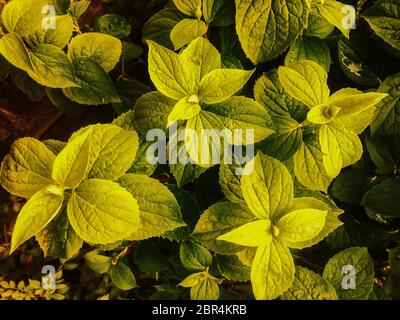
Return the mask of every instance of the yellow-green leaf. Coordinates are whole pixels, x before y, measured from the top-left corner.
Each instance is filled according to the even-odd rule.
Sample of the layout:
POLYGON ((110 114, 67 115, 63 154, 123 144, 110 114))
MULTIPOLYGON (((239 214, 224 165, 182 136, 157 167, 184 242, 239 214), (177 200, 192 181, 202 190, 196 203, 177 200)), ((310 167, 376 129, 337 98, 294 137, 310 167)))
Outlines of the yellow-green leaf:
POLYGON ((295 176, 302 185, 313 190, 317 190, 327 192, 328 187, 332 181, 332 179, 328 174, 324 164, 322 151, 318 141, 318 137, 313 134, 312 137, 307 136, 307 140, 301 144, 298 150, 293 157, 295 176))
POLYGON ((158 90, 166 96, 173 99, 178 100, 186 96, 191 96, 194 92, 195 79, 191 74, 191 70, 181 61, 176 53, 165 48, 150 40, 147 41, 149 48, 149 56, 148 61, 150 78, 158 90))
POLYGON ((221 58, 220 54, 216 48, 210 43, 208 39, 201 37, 199 37, 188 45, 180 55, 180 60, 184 62, 186 65, 190 66, 190 70, 193 70, 193 75, 195 75, 197 87, 199 87, 202 79, 205 75, 216 69, 221 68, 221 58))
POLYGON ((313 10, 309 14, 308 19, 308 25, 306 29, 304 30, 304 34, 305 36, 314 37, 321 39, 325 39, 326 38, 333 32, 334 28, 334 26, 329 23, 326 19, 313 10))
POLYGON ((233 95, 243 87, 247 82, 250 78, 254 72, 254 70, 247 71, 243 70, 235 69, 216 69, 205 75, 200 84, 199 91, 199 98, 201 102, 208 104, 215 104, 226 100, 233 95))
POLYGON ((188 44, 195 39, 204 35, 207 31, 207 25, 202 20, 194 19, 184 19, 175 25, 171 32, 170 36, 175 50, 177 50, 188 44))
POLYGON ((377 106, 377 111, 375 116, 371 124, 371 134, 374 135, 378 134, 383 135, 397 135, 400 131, 399 111, 400 105, 400 73, 387 77, 381 85, 377 91, 390 94, 377 106))
POLYGON ((327 73, 321 66, 314 62, 309 60, 303 60, 286 67, 280 66, 278 70, 279 79, 284 89, 290 96, 311 108, 318 105, 325 104, 328 102, 330 92, 327 83, 327 73))
POLYGON ((61 209, 64 197, 62 191, 55 186, 51 186, 43 189, 35 194, 25 205, 19 213, 13 232, 10 253, 14 252, 17 247, 30 238, 38 233, 45 228, 52 219, 56 216, 60 209, 61 209), (51 190, 57 189, 57 194, 51 190))
POLYGON ((329 281, 335 288, 340 300, 366 300, 373 289, 374 277, 375 276, 373 259, 370 256, 366 247, 351 247, 340 252, 331 258, 326 265, 323 272, 323 277, 329 281), (343 268, 346 266, 350 266, 354 268, 347 271, 349 275, 353 274, 355 277, 355 287, 349 290, 347 287, 343 286, 343 282, 347 282, 344 277, 343 268))
POLYGON ((199 272, 197 273, 191 274, 178 284, 180 286, 185 287, 187 288, 192 287, 198 284, 200 280, 204 277, 204 273, 203 272, 199 272))
POLYGON ((246 224, 229 232, 218 237, 217 240, 222 240, 244 246, 255 247, 260 246, 263 242, 267 240, 271 233, 271 224, 270 220, 258 220, 246 224))
POLYGON ((171 112, 168 116, 168 124, 170 124, 175 121, 182 120, 187 120, 196 116, 201 110, 201 108, 199 104, 198 97, 194 95, 195 96, 189 97, 185 97, 178 101, 178 102, 174 107, 171 112))
POLYGON ((192 286, 190 292, 190 296, 192 300, 218 300, 220 294, 219 289, 218 282, 215 280, 216 279, 208 274, 204 274, 204 276, 203 277, 199 279, 199 281, 196 285, 192 286))
POLYGON ((83 182, 78 188, 73 191, 67 207, 68 217, 73 228, 80 238, 87 242, 97 244, 109 244, 126 238, 139 228, 141 224, 139 217, 139 208, 137 202, 129 192, 116 183, 110 181, 98 179, 90 179, 83 182))
POLYGON ((293 182, 290 174, 286 167, 280 162, 272 157, 266 156, 259 152, 253 160, 246 165, 241 180, 241 186, 244 198, 248 206, 255 216, 260 219, 269 219, 287 210, 292 205, 293 195, 293 182))
POLYGON ((262 105, 251 99, 241 96, 234 96, 223 102, 209 106, 206 111, 204 110, 198 115, 203 117, 204 127, 208 129, 220 129, 218 130, 229 129, 233 132, 233 130, 242 129, 242 138, 241 143, 235 142, 231 142, 237 144, 250 144, 259 142, 271 135, 274 131, 274 127, 270 117, 262 105), (254 136, 253 135, 254 141, 247 141, 248 139, 246 130, 253 130, 254 136))
POLYGON ((327 172, 330 177, 334 178, 339 174, 341 169, 357 162, 361 157, 363 152, 363 148, 359 137, 354 133, 345 129, 337 123, 329 123, 331 124, 321 126, 319 133, 319 139, 323 156, 323 161, 327 172))
POLYGON ((311 239, 290 244, 291 247, 299 249, 313 246, 324 239, 329 234, 343 224, 338 218, 344 211, 340 209, 331 208, 323 202, 315 198, 307 197, 302 197, 300 198, 295 198, 293 202, 293 207, 289 210, 292 211, 303 209, 317 209, 323 211, 327 211, 326 220, 324 226, 321 231, 315 236, 311 239))
POLYGON ((111 71, 119 61, 122 50, 122 42, 118 39, 112 36, 106 34, 90 32, 77 35, 77 36, 72 39, 68 46, 68 55, 72 61, 77 58, 90 58, 97 63, 107 72, 111 71))
POLYGON ((218 253, 225 254, 231 254, 240 251, 245 248, 222 241, 216 240, 219 236, 224 234, 254 220, 254 216, 246 206, 229 202, 220 202, 209 207, 201 216, 197 223, 194 231, 192 235, 193 237, 208 248, 218 253))
POLYGON ((44 18, 43 23, 46 24, 54 22, 56 28, 50 28, 46 29, 40 28, 33 33, 29 35, 25 38, 28 43, 32 48, 40 44, 49 44, 54 45, 62 49, 67 45, 70 40, 72 36, 73 30, 73 21, 72 17, 68 14, 64 15, 44 18))
POLYGON ((177 8, 183 13, 189 16, 198 17, 196 18, 200 19, 202 15, 202 9, 201 11, 202 5, 202 1, 200 0, 173 0, 174 3, 177 8))
MULTIPOLYGON (((349 88, 345 88, 334 93, 329 99, 329 104, 340 108, 341 109, 337 116, 337 120, 339 121, 344 118, 352 117, 366 110, 374 107, 385 98, 388 96, 386 93, 370 92, 364 93, 356 89, 349 88)), ((356 121, 356 118, 352 118, 356 121)))
POLYGON ((52 171, 55 155, 41 142, 33 138, 22 138, 12 144, 10 154, 5 156, 2 162, 1 167, 0 182, 3 188, 7 190, 11 194, 25 198, 29 198, 50 184, 54 183, 52 179, 52 171))
POLYGON ((143 29, 143 40, 152 40, 163 46, 173 50, 173 45, 170 39, 170 33, 173 28, 178 22, 187 17, 177 9, 172 7, 173 8, 168 7, 159 11, 155 14, 144 24, 143 29))
POLYGON ((277 298, 289 288, 293 282, 295 270, 294 262, 288 247, 279 240, 271 237, 271 238, 263 243, 257 250, 251 269, 251 281, 255 298, 258 300, 271 300, 277 298))
POLYGON ((40 247, 43 251, 45 257, 59 258, 69 260, 78 253, 82 246, 83 242, 73 229, 68 220, 66 209, 66 204, 64 203, 62 208, 55 218, 40 232, 35 235, 40 247))
POLYGON ((167 97, 160 92, 155 91, 145 94, 138 99, 135 105, 134 110, 135 125, 138 130, 142 135, 146 135, 149 130, 156 128, 163 130, 167 130, 168 116, 173 109, 177 101, 167 97))
POLYGON ((88 130, 82 135, 69 141, 63 150, 59 153, 54 162, 52 178, 59 183, 69 188, 75 188, 87 177, 91 148, 91 143, 90 139, 92 131, 88 130))
POLYGON ((77 87, 77 81, 75 75, 74 68, 67 56, 60 48, 50 44, 40 44, 32 49, 30 53, 32 64, 32 69, 27 71, 30 77, 37 82, 42 85, 53 88, 58 88, 77 87))
POLYGON ((167 232, 186 225, 181 218, 180 208, 173 194, 169 191, 167 187, 161 184, 158 180, 139 174, 126 174, 118 180, 119 185, 131 193, 138 203, 141 223, 141 227, 131 233, 129 238, 135 240, 141 240, 162 235, 167 232))
POLYGON ((86 134, 90 129, 90 142, 91 146, 90 151, 90 155, 88 167, 88 178, 93 178, 104 179, 114 181, 125 174, 134 162, 139 145, 139 137, 135 130, 126 130, 111 124, 98 124, 83 128, 71 137, 72 140, 86 134))
POLYGON ((310 7, 307 0, 235 0, 236 8, 236 31, 243 49, 249 59, 255 64, 276 58, 294 42, 299 37, 307 23, 310 7))
POLYGON ((94 250, 89 252, 84 255, 85 261, 88 267, 94 271, 99 274, 103 274, 109 272, 110 268, 112 264, 112 258, 98 253, 98 250, 94 250))
POLYGON ((212 256, 208 250, 201 245, 196 243, 192 241, 185 241, 181 243, 179 253, 180 259, 184 268, 192 272, 197 272, 206 270, 206 268, 210 267, 212 262, 212 256))
POLYGON ((336 27, 344 34, 346 38, 349 38, 350 31, 352 26, 349 28, 347 28, 346 23, 346 13, 343 13, 343 9, 346 5, 338 1, 334 0, 326 0, 315 4, 316 11, 323 17, 332 25, 336 27))
POLYGON ((306 36, 298 38, 294 44, 290 48, 285 58, 285 65, 287 66, 298 61, 305 60, 310 60, 316 62, 324 68, 328 73, 331 65, 331 57, 330 50, 328 46, 325 41, 316 37, 308 37, 306 36))
POLYGON ((391 45, 394 49, 400 49, 400 37, 399 39, 400 23, 399 19, 400 17, 400 8, 398 0, 380 0, 376 1, 364 12, 363 17, 368 23, 373 31, 387 43, 391 45))
POLYGON ((285 215, 280 219, 276 225, 279 231, 279 238, 290 246, 291 243, 303 242, 311 239, 318 235, 322 230, 325 224, 327 213, 326 209, 325 211, 314 209, 300 209, 289 213, 285 215))
POLYGON ((235 203, 241 204, 245 204, 241 187, 240 178, 237 174, 236 170, 238 169, 235 165, 221 164, 219 174, 219 182, 222 191, 228 200, 235 203))
POLYGON ((134 275, 131 270, 126 264, 121 261, 118 261, 116 265, 111 265, 110 272, 110 276, 113 283, 120 289, 125 291, 130 290, 136 287, 137 287, 136 282, 134 275))
POLYGON ((309 111, 307 115, 307 119, 311 122, 317 124, 326 124, 332 121, 340 111, 340 108, 337 107, 333 105, 323 104, 324 105, 319 105, 314 107, 309 111))
POLYGON ((285 292, 281 298, 285 300, 338 300, 336 291, 331 283, 327 280, 322 277, 318 274, 312 271, 302 267, 296 267, 296 271, 294 280, 292 285, 287 292, 285 292))
POLYGON ((274 132, 272 122, 268 114, 263 107, 253 100, 245 97, 235 97, 230 98, 224 102, 212 105, 203 110, 196 116, 188 120, 186 126, 186 133, 185 147, 193 161, 204 167, 209 167, 222 161, 224 152, 227 148, 221 148, 224 143, 224 147, 228 144, 243 145, 256 143, 263 140, 274 132), (210 130, 208 132, 202 129, 210 130), (193 133, 197 133, 197 137, 193 133), (215 161, 212 161, 214 156, 215 161), (232 134, 236 132, 235 136, 232 134))
POLYGON ((83 57, 79 58, 75 58, 72 63, 75 71, 77 83, 79 87, 63 88, 63 93, 71 100, 80 104, 95 105, 102 105, 110 103, 120 103, 121 99, 118 94, 111 78, 99 64, 91 58, 87 57, 83 57))
POLYGON ((44 17, 42 11, 44 7, 48 5, 48 0, 14 0, 7 3, 2 11, 2 22, 6 28, 10 32, 14 32, 21 36, 25 36, 32 33, 36 30, 41 27, 42 21, 44 17))
POLYGON ((25 71, 32 70, 32 64, 31 57, 21 37, 15 33, 12 32, 1 36, 0 41, 0 54, 10 63, 16 67, 25 71))

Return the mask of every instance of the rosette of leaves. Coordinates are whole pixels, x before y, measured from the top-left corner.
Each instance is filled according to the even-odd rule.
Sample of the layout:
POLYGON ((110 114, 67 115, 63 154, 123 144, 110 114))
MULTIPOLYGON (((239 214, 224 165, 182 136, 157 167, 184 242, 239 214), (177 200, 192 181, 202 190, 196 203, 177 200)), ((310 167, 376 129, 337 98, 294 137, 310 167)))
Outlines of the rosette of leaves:
POLYGON ((327 74, 323 67, 315 62, 308 60, 302 60, 286 66, 279 67, 277 71, 273 70, 259 79, 254 88, 256 100, 268 108, 277 127, 277 133, 265 141, 262 150, 282 160, 293 160, 294 173, 298 181, 307 188, 326 192, 333 179, 340 173, 341 169, 355 163, 361 158, 363 151, 362 145, 358 135, 368 127, 373 119, 376 109, 387 94, 379 92, 364 92, 351 88, 344 88, 330 95, 330 90, 327 84, 327 74))
MULTIPOLYGON (((254 131, 254 143, 261 141, 273 133, 273 125, 266 109, 253 100, 242 96, 234 96, 245 84, 254 72, 235 69, 221 69, 221 56, 206 38, 198 38, 189 45, 179 55, 149 40, 149 70, 150 76, 158 91, 142 96, 135 105, 135 119, 137 128, 145 136, 149 130, 155 128, 166 130, 170 124, 177 121, 178 130, 185 130, 185 142, 181 144, 171 144, 171 140, 177 140, 170 137, 169 148, 174 148, 175 153, 187 152, 192 162, 204 167, 209 167, 211 163, 201 159, 212 159, 211 151, 212 143, 210 136, 197 140, 206 142, 202 144, 194 142, 190 139, 189 132, 196 132, 199 138, 204 134, 203 129, 224 131, 226 128, 232 132, 236 129, 242 129, 242 139, 241 144, 246 145, 246 128, 254 131), (208 156, 202 157, 209 152, 208 156)), ((181 165, 173 170, 178 181, 188 181, 183 177, 187 166, 181 165)), ((229 143, 233 144, 233 138, 228 136, 229 143)))
POLYGON ((255 158, 245 166, 240 182, 234 180, 232 175, 223 189, 227 196, 232 202, 217 203, 206 210, 200 218, 192 236, 211 249, 221 253, 230 254, 241 251, 246 247, 253 247, 257 249, 251 264, 251 280, 254 294, 257 299, 273 299, 278 297, 290 287, 294 278, 295 269, 293 259, 289 248, 299 249, 312 246, 320 241, 342 224, 338 219, 338 215, 343 211, 330 208, 327 204, 315 198, 308 197, 294 198, 293 191, 293 180, 287 168, 280 162, 259 152, 255 158), (225 190, 235 190, 235 196, 230 192, 225 190))
MULTIPOLYGON (((350 88, 344 88, 331 95, 327 82, 327 74, 319 65, 308 60, 304 60, 286 67, 279 67, 278 72, 280 81, 285 91, 292 97, 301 102, 309 108, 306 122, 310 123, 314 128, 318 137, 319 147, 322 154, 322 163, 325 170, 325 188, 318 189, 324 192, 332 180, 340 173, 341 169, 355 163, 361 158, 363 150, 361 142, 357 135, 366 129, 372 121, 375 111, 375 107, 387 94, 375 92, 364 93, 356 89, 350 88)), ((296 176, 301 183, 307 187, 317 187, 310 184, 301 173, 306 153, 300 149, 294 157, 294 164, 296 176)))
POLYGON ((82 246, 82 241, 92 244, 109 244, 129 238, 138 240, 160 235, 183 225, 179 207, 172 193, 156 180, 140 174, 125 174, 134 162, 138 146, 138 134, 134 131, 125 129, 109 124, 99 124, 82 128, 71 136, 67 143, 52 140, 41 142, 32 138, 21 138, 12 145, 10 154, 2 160, 0 180, 2 186, 12 194, 28 200, 19 214, 14 229, 11 244, 11 253, 25 241, 35 236, 46 255, 68 259, 75 255, 82 246))
POLYGON ((1 18, 6 30, 0 38, 0 54, 19 72, 23 72, 29 81, 33 81, 46 88, 49 98, 57 105, 64 99, 87 105, 97 105, 121 102, 112 80, 108 74, 119 61, 122 50, 122 44, 120 40, 110 35, 95 32, 81 33, 77 21, 87 8, 89 3, 88 1, 77 2, 67 8, 59 8, 55 17, 46 14, 51 11, 48 6, 54 5, 53 1, 43 0, 17 0, 8 2, 3 9, 1 18), (74 30, 80 34, 73 37, 74 30), (68 44, 68 51, 64 51, 68 44))

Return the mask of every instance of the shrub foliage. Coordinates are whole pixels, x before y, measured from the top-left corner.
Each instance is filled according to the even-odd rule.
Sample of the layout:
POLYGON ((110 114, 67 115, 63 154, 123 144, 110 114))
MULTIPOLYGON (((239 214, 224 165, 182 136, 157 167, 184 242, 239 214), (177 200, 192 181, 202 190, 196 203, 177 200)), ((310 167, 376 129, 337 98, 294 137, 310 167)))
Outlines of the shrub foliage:
MULTIPOLYGON (((69 285, 58 283, 57 289, 46 293, 33 278, 14 279, 9 267, 0 278, 0 297, 18 299, 107 298, 276 299, 386 299, 400 297, 399 245, 400 191, 400 4, 398 0, 357 1, 313 0, 198 0, 146 1, 109 0, 101 12, 92 12, 96 1, 44 0, 11 0, 2 7, 0 37, 0 80, 10 81, 33 101, 48 99, 67 116, 78 116, 90 112, 102 117, 75 131, 66 141, 25 137, 15 141, 1 163, 0 184, 23 207, 18 211, 10 242, 6 237, 0 253, 6 262, 32 251, 41 264, 46 261, 57 266, 69 285), (209 164, 216 143, 209 135, 202 142, 190 140, 190 134, 201 136, 205 130, 240 131, 240 140, 228 139, 230 148, 255 147, 254 156, 245 163, 237 160, 209 164), (168 135, 157 144, 159 154, 150 161, 149 154, 154 154, 154 140, 149 139, 149 132, 157 129, 170 134, 173 124, 183 133, 183 139, 177 140, 178 133, 168 135), (174 152, 190 161, 173 161, 174 152), (245 133, 246 129, 255 133, 251 139, 245 133)), ((227 152, 219 144, 216 151, 227 152)))

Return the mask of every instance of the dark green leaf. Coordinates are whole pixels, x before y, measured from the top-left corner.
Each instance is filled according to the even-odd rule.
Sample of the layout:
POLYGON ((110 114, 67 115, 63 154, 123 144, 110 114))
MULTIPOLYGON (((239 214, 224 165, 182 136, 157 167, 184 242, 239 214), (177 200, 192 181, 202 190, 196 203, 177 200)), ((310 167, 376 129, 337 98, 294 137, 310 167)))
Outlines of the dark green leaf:
POLYGON ((85 111, 85 107, 82 105, 74 102, 67 98, 63 92, 62 89, 46 88, 46 93, 48 97, 53 104, 55 106, 62 112, 67 115, 75 117, 79 116, 85 111))
POLYGON ((365 207, 371 210, 376 213, 391 217, 400 217, 400 179, 396 178, 390 178, 377 185, 372 188, 365 194, 362 202, 365 207))
POLYGON ((332 195, 337 199, 343 202, 356 205, 360 205, 363 196, 366 191, 372 187, 374 179, 374 177, 362 171, 356 170, 350 170, 342 173, 337 177, 332 186, 331 191, 332 195))
POLYGON ((202 246, 194 242, 190 241, 185 241, 181 243, 180 250, 180 255, 181 261, 184 267, 188 270, 194 272, 203 271, 212 264, 212 257, 208 250, 202 246))
POLYGON ((128 266, 124 263, 120 261, 118 261, 116 265, 112 265, 110 269, 110 274, 112 282, 120 289, 125 291, 130 290, 136 287, 136 280, 134 275, 128 266))
POLYGON ((186 17, 178 10, 174 8, 168 8, 158 12, 147 21, 144 26, 143 31, 143 40, 152 40, 170 49, 173 49, 173 45, 170 39, 170 33, 174 26, 180 21, 186 17))
POLYGON ((222 275, 229 280, 241 282, 250 280, 250 268, 242 263, 236 255, 217 255, 217 262, 218 268, 222 275))
POLYGON ((123 16, 116 14, 105 14, 97 19, 94 26, 94 31, 111 35, 118 38, 123 39, 128 38, 130 34, 132 29, 127 20, 123 16))
POLYGON ((169 267, 167 260, 167 258, 160 250, 157 246, 155 242, 151 241, 142 241, 135 249, 135 263, 142 272, 146 272, 151 273, 164 271, 168 269, 169 267))
POLYGON ((369 87, 375 87, 379 85, 379 81, 378 77, 370 67, 364 59, 359 56, 357 51, 362 49, 357 47, 357 42, 353 41, 343 40, 338 41, 338 55, 340 66, 343 71, 347 77, 358 84, 369 87))
POLYGON ((45 94, 44 87, 39 84, 36 82, 31 78, 29 76, 26 72, 19 69, 13 68, 11 71, 11 77, 15 85, 31 99, 29 100, 36 101, 40 101, 44 98, 45 94))

